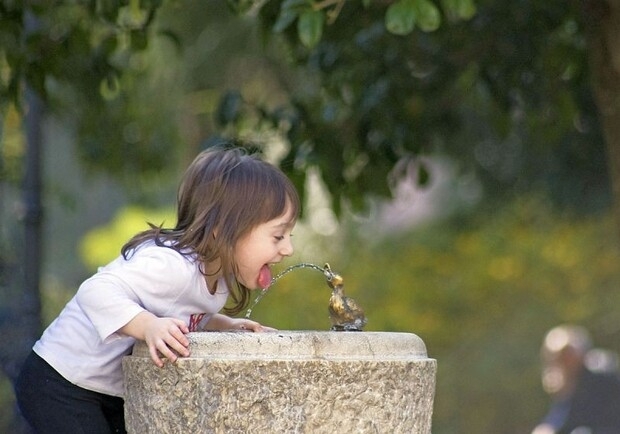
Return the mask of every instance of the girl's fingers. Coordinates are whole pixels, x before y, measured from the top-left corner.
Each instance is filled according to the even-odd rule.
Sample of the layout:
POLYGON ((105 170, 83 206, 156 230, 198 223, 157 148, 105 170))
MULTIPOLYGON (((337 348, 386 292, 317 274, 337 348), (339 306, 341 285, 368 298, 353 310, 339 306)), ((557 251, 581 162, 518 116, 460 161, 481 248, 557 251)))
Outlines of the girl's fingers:
POLYGON ((189 356, 189 341, 185 335, 184 330, 187 330, 187 326, 183 321, 172 319, 171 321, 167 320, 160 322, 159 331, 153 330, 151 338, 146 338, 151 358, 157 367, 164 367, 164 358, 174 362, 181 356, 185 357, 189 356))
POLYGON ((175 346, 179 347, 179 344, 175 345, 168 344, 167 342, 163 341, 161 341, 158 347, 158 348, 160 352, 164 357, 172 362, 174 362, 177 360, 178 356, 173 350, 172 352, 171 345, 174 349, 175 346))
POLYGON ((172 319, 174 323, 178 326, 178 328, 182 333, 183 335, 187 333, 189 333, 189 329, 187 325, 184 321, 176 319, 172 319))
POLYGON ((189 355, 189 352, 187 348, 189 345, 189 341, 182 330, 176 327, 170 330, 170 338, 166 340, 167 344, 180 354, 185 357, 189 355))
MULTIPOLYGON (((170 353, 173 352, 169 349, 173 349, 179 355, 185 357, 189 356, 189 351, 187 347, 190 344, 182 333, 180 337, 172 335, 164 344, 170 353)), ((174 357, 173 361, 177 359, 174 357)))
POLYGON ((277 329, 270 327, 264 326, 257 322, 251 321, 247 321, 243 323, 242 323, 240 328, 243 329, 250 330, 254 332, 266 332, 277 331, 277 329))
POLYGON ((152 360, 154 364, 160 368, 164 366, 163 362, 159 356, 157 348, 154 346, 149 345, 149 352, 152 360))

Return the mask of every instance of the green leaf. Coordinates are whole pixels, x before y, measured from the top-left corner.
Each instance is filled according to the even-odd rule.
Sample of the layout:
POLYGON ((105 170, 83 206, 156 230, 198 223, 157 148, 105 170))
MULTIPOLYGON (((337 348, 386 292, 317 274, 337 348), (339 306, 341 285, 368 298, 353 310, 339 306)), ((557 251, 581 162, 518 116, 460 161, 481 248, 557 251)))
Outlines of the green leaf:
POLYGON ((439 26, 441 22, 441 17, 438 8, 429 0, 417 0, 415 4, 415 8, 417 12, 418 22, 418 26, 422 31, 429 32, 436 30, 439 26))
POLYGON ((387 30, 391 33, 398 35, 406 35, 413 31, 416 20, 416 8, 413 0, 399 0, 388 7, 385 17, 385 23, 387 30))
POLYGON ((289 25, 293 23, 298 16, 298 12, 294 10, 286 9, 282 9, 273 27, 273 32, 279 33, 285 30, 289 25))
POLYGON ((312 9, 307 9, 299 15, 298 26, 298 35, 303 45, 309 48, 313 48, 321 39, 325 18, 323 11, 316 11, 312 9))
POLYGON ((456 19, 468 20, 473 17, 476 13, 476 8, 474 0, 442 0, 442 5, 446 12, 446 14, 456 19))
POLYGON ((255 2, 252 0, 227 0, 228 6, 236 13, 241 15, 246 13, 251 10, 254 6, 255 2))
POLYGON ((298 18, 299 14, 309 7, 311 7, 309 0, 285 0, 281 5, 279 14, 273 26, 273 31, 277 33, 284 31, 287 28, 298 18))

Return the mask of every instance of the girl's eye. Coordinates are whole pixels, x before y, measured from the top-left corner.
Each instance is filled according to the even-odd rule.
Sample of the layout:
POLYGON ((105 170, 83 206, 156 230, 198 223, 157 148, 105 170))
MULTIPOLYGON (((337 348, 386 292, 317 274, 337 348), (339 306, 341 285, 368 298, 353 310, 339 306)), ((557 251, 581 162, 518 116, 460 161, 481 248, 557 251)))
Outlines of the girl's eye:
POLYGON ((275 236, 275 238, 277 241, 281 241, 286 237, 282 236, 275 236))

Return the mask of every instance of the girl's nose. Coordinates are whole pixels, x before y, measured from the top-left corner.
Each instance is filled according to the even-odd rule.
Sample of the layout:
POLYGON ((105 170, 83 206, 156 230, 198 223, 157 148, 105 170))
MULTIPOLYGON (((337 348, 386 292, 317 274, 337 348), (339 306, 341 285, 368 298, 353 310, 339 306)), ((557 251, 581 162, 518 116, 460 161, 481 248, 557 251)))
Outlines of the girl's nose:
POLYGON ((287 237, 282 245, 282 247, 279 253, 283 256, 290 256, 294 253, 294 249, 291 238, 287 237))

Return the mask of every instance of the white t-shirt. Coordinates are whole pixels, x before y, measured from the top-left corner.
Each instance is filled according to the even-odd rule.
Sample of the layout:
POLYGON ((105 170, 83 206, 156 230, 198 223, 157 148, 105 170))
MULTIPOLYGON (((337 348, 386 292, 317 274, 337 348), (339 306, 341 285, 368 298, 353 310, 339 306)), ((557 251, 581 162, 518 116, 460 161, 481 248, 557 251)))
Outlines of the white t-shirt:
POLYGON ((211 317, 222 309, 228 297, 228 289, 224 280, 218 281, 216 294, 210 294, 204 277, 194 259, 184 256, 169 248, 156 246, 151 243, 138 248, 127 261, 121 255, 84 282, 56 319, 49 326, 33 347, 34 351, 69 381, 83 388, 115 396, 124 396, 121 357, 130 353, 136 339, 115 333, 142 311, 146 310, 160 317, 172 317, 185 321, 192 332, 201 330, 211 317))

